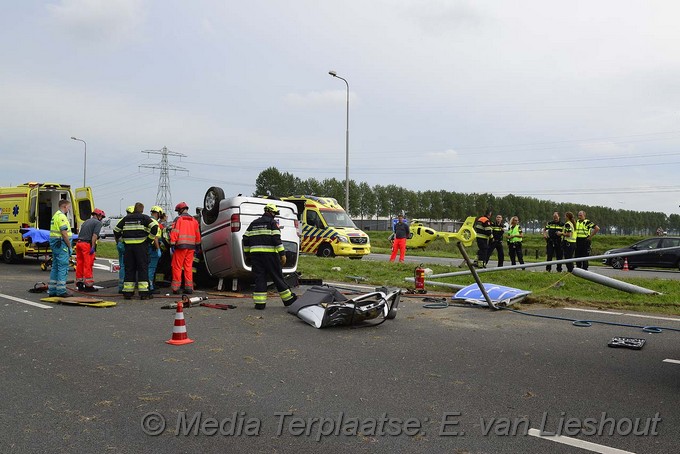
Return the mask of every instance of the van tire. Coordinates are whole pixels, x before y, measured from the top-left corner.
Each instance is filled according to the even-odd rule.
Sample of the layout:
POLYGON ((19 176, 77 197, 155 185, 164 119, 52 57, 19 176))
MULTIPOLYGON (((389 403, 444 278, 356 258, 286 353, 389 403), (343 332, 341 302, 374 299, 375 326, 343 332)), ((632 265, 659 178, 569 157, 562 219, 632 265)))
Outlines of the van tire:
POLYGON ((325 257, 329 258, 335 256, 335 254, 332 247, 329 243, 324 243, 319 246, 319 248, 316 254, 320 257, 325 257))
POLYGON ((18 257, 14 248, 9 242, 5 242, 2 247, 2 258, 5 263, 15 263, 18 261, 18 257))
POLYGON ((220 203, 225 197, 224 192, 221 187, 210 187, 206 192, 204 197, 202 215, 203 221, 207 224, 211 224, 216 221, 219 213, 220 203))

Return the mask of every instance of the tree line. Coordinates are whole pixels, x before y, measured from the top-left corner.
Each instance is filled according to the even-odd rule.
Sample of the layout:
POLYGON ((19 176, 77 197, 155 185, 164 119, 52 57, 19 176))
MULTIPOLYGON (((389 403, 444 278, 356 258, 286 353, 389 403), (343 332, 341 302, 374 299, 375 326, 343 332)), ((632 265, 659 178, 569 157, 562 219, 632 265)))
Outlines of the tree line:
MULTIPOLYGON (((507 219, 514 215, 519 217, 523 225, 541 229, 547 220, 551 220, 553 211, 559 211, 563 220, 565 211, 572 211, 576 217, 578 210, 585 210, 588 218, 600 226, 602 233, 629 235, 645 235, 654 234, 659 226, 670 234, 680 233, 680 214, 667 215, 661 212, 637 211, 570 203, 560 203, 523 196, 508 195, 499 197, 486 193, 462 193, 444 190, 413 191, 393 184, 371 186, 364 182, 358 183, 350 179, 350 204, 348 212, 355 219, 375 219, 396 217, 398 213, 405 213, 408 218, 435 221, 449 220, 460 221, 469 216, 480 216, 489 208, 496 214, 500 213, 507 219)), ((334 198, 343 204, 345 189, 344 181, 333 178, 321 180, 310 178, 303 180, 287 172, 281 172, 274 167, 268 167, 257 176, 254 196, 268 196, 281 197, 291 195, 314 195, 334 198)))

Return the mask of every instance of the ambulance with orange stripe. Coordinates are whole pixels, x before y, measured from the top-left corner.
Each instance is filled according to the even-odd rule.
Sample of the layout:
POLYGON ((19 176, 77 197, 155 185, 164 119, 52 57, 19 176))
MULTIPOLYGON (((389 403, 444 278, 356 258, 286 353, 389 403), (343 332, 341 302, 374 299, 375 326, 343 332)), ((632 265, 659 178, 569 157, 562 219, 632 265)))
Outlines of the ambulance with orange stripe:
POLYGON ((282 197, 281 200, 294 203, 297 207, 298 217, 302 225, 301 234, 300 252, 317 255, 321 257, 346 256, 352 259, 359 259, 370 253, 370 245, 369 236, 357 227, 336 199, 328 197, 319 197, 308 195, 282 197))
POLYGON ((0 245, 2 252, 2 259, 7 263, 13 263, 27 255, 36 256, 49 254, 50 250, 48 245, 35 244, 22 237, 22 233, 31 228, 49 231, 52 217, 58 208, 59 201, 63 199, 71 201, 71 209, 67 214, 73 233, 77 232, 83 222, 90 218, 94 206, 91 188, 87 187, 73 189, 68 184, 28 182, 17 186, 0 188, 0 245))

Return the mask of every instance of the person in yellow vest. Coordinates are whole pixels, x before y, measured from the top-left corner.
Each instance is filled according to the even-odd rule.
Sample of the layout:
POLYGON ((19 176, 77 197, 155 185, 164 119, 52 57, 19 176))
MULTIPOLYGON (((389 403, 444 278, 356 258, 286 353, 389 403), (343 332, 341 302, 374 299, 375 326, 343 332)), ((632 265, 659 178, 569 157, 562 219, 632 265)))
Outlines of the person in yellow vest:
POLYGON ((150 212, 152 221, 157 227, 157 232, 154 239, 149 242, 149 265, 148 269, 149 277, 149 291, 152 293, 157 293, 154 284, 157 266, 162 253, 160 245, 160 240, 162 233, 162 228, 160 222, 161 215, 164 213, 163 209, 159 206, 152 206, 150 212))
POLYGON ((58 209, 52 217, 50 231, 50 245, 52 252, 52 264, 48 289, 48 296, 68 297, 73 295, 67 292, 66 287, 66 283, 69 265, 69 260, 72 252, 71 241, 71 226, 67 214, 72 204, 68 201, 63 199, 59 201, 58 209))
MULTIPOLYGON (((562 234, 563 242, 563 255, 564 259, 570 259, 574 257, 576 246, 576 228, 575 226, 576 222, 573 213, 568 211, 565 215, 566 220, 564 225, 562 234)), ((573 261, 566 264, 567 272, 572 272, 574 268, 573 261)))
POLYGON ((524 264, 522 246, 523 236, 523 232, 519 224, 519 220, 517 216, 513 216, 511 219, 511 224, 506 235, 508 246, 509 254, 512 266, 516 264, 516 258, 520 264, 524 264))
MULTIPOLYGON (((596 235, 600 229, 596 224, 586 218, 586 215, 585 211, 578 211, 578 219, 575 226, 576 234, 576 243, 575 256, 576 258, 583 257, 587 257, 591 255, 591 243, 592 237, 596 235)), ((582 261, 577 263, 577 267, 586 270, 588 269, 588 261, 582 261)))
MULTIPOLYGON (((554 256, 557 261, 562 260, 563 256, 563 248, 562 244, 563 240, 562 235, 564 225, 560 220, 559 212, 555 211, 553 214, 553 219, 546 224, 543 229, 543 237, 546 242, 546 253, 548 262, 552 261, 554 256)), ((562 264, 556 264, 557 272, 562 272, 562 264)), ((546 265, 546 272, 551 272, 551 265, 550 264, 546 265)))

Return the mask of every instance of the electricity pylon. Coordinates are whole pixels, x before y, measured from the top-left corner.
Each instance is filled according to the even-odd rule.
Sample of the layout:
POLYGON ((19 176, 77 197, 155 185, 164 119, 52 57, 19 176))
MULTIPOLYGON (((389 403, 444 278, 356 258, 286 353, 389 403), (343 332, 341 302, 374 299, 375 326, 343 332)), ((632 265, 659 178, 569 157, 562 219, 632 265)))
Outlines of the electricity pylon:
POLYGON ((165 146, 160 150, 143 150, 142 153, 153 154, 157 154, 161 155, 161 161, 157 164, 146 164, 138 166, 141 168, 160 169, 160 174, 156 199, 156 205, 160 206, 171 219, 172 217, 173 209, 170 184, 169 179, 169 171, 178 171, 189 172, 186 168, 181 167, 168 163, 168 156, 180 157, 187 157, 183 154, 174 152, 169 150, 165 146))

